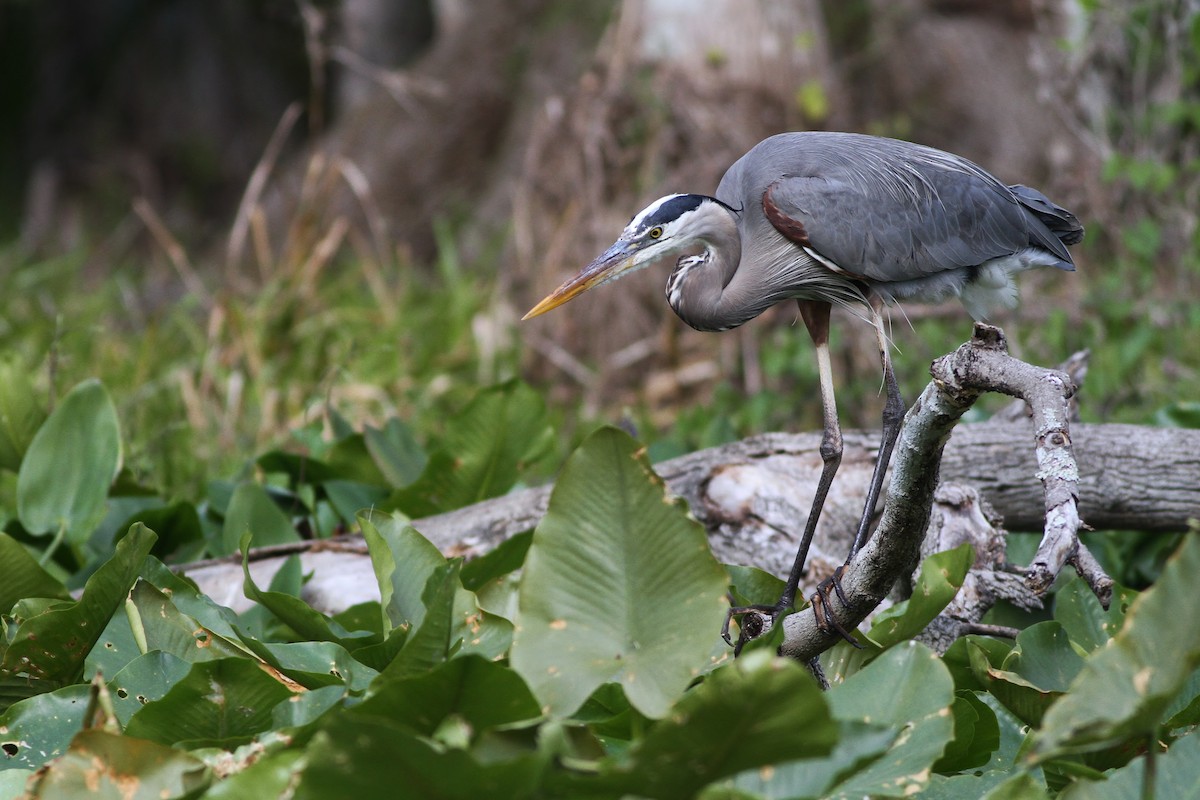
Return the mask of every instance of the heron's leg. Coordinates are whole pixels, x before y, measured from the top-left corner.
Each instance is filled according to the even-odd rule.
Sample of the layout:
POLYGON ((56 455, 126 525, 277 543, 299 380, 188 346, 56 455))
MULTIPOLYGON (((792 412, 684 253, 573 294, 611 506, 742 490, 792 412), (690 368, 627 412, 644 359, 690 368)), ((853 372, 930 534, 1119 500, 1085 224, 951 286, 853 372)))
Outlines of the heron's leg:
POLYGON ((882 439, 864 507, 855 538, 844 563, 836 569, 831 577, 822 582, 812 599, 820 627, 826 630, 832 628, 841 632, 826 607, 832 589, 845 604, 849 603, 841 586, 841 577, 845 568, 869 538, 871 520, 903 419, 905 409, 893 368, 888 341, 881 312, 882 301, 874 294, 869 301, 881 359, 886 396, 882 419, 882 439))
POLYGON ((894 372, 887 337, 881 312, 882 301, 875 295, 871 299, 872 318, 880 353, 886 397, 882 417, 882 438, 864 509, 853 544, 846 560, 847 564, 865 543, 869 535, 871 519, 882 488, 884 479, 905 413, 905 408, 894 372))
POLYGON ((823 463, 822 471, 813 499, 812 504, 794 561, 778 605, 780 611, 792 606, 818 521, 834 477, 841 463, 843 443, 836 406, 829 346, 829 325, 831 305, 825 301, 797 300, 801 316, 815 346, 819 377, 823 419, 823 433, 820 451, 823 463))

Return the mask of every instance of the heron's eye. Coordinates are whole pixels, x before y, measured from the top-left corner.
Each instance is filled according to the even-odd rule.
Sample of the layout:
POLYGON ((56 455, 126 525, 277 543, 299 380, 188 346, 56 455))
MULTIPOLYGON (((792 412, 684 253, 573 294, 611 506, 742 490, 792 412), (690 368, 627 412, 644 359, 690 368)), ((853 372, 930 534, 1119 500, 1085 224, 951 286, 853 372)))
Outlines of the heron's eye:
POLYGON ((663 233, 663 228, 660 226, 656 226, 648 231, 648 236, 653 239, 658 239, 662 237, 663 233))

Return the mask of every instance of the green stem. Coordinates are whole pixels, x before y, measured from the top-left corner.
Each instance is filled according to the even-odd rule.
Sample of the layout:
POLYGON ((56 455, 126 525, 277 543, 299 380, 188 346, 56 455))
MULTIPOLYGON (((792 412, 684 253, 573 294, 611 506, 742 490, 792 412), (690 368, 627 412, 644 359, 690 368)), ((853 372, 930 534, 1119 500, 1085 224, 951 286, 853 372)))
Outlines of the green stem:
POLYGON ((56 551, 65 539, 67 528, 66 521, 63 520, 60 525, 51 542, 38 561, 39 566, 44 566, 49 563, 56 551))
POLYGON ((1150 734, 1144 769, 1141 796, 1142 800, 1154 800, 1155 794, 1158 739, 1156 731, 1150 734))

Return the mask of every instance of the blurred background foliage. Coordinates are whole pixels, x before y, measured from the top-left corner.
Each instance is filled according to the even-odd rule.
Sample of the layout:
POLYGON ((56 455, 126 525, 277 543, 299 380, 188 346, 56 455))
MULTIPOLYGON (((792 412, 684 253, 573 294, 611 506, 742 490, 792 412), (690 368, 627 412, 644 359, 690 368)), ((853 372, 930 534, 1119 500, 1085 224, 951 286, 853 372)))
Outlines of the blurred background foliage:
MULTIPOLYGON (((711 191, 725 168, 761 137, 787 129, 849 129, 910 138, 972 157, 1006 181, 1030 183, 1077 212, 1089 230, 1073 275, 1028 275, 1022 309, 999 318, 1020 357, 1051 365, 1086 347, 1092 355, 1081 406, 1084 420, 1200 425, 1200 232, 1200 14, 1192 1, 964 0, 721 2, 705 6, 669 0, 527 0, 481 5, 452 0, 5 1, 0 4, 0 352, 33 372, 48 404, 85 377, 99 376, 114 396, 135 477, 168 496, 198 497, 208 480, 235 475, 253 455, 274 446, 300 450, 332 410, 356 426, 399 416, 425 441, 435 440, 480 387, 521 376, 545 396, 561 441, 539 468, 548 477, 569 448, 602 421, 632 426, 660 458, 761 431, 818 427, 814 365, 792 308, 782 306, 738 332, 716 337, 687 330, 662 302, 663 274, 641 274, 536 322, 518 325, 520 313, 608 243, 633 212, 666 191, 711 191)), ((925 364, 970 335, 962 311, 911 306, 892 312, 902 386, 911 399, 926 380, 925 364)), ((870 329, 846 318, 835 332, 844 425, 874 426, 882 403, 870 329)))

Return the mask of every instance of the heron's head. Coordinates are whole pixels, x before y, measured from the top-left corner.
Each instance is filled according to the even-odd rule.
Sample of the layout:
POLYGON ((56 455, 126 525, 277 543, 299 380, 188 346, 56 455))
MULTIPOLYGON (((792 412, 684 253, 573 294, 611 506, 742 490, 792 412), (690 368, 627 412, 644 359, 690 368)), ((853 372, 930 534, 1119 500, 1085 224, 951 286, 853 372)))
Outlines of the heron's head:
POLYGON ((632 218, 614 244, 527 313, 523 319, 535 317, 561 305, 586 291, 663 260, 693 249, 721 225, 729 225, 736 212, 716 198, 695 194, 672 194, 656 200, 632 218))

